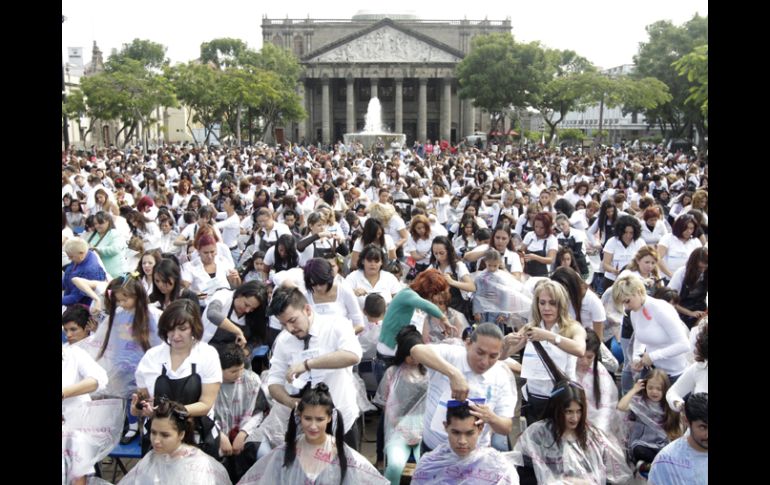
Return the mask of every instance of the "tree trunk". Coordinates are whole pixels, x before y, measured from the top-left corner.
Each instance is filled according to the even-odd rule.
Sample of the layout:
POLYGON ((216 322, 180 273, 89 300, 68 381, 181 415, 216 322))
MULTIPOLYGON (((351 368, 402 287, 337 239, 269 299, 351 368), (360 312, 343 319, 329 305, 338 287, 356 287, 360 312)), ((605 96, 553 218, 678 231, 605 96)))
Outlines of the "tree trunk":
POLYGON ((239 104, 237 108, 236 121, 236 133, 235 131, 237 146, 240 147, 241 145, 241 104, 239 104))

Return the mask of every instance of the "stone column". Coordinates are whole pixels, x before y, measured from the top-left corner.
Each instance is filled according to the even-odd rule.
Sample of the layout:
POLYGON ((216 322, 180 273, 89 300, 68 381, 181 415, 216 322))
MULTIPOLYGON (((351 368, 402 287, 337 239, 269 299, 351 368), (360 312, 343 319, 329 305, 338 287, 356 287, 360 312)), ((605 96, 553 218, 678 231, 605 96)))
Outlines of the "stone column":
POLYGON ((394 131, 397 133, 403 133, 403 78, 397 77, 399 78, 395 78, 395 124, 394 131))
POLYGON ((322 141, 325 145, 331 142, 331 138, 330 127, 331 123, 330 116, 330 98, 329 79, 325 74, 322 80, 322 100, 321 104, 322 118, 322 141))
MULTIPOLYGON (((300 98, 300 103, 304 110, 309 114, 306 101, 305 92, 306 89, 305 84, 305 80, 301 80, 298 84, 298 94, 300 98)), ((298 121, 298 140, 295 140, 295 143, 299 143, 301 140, 305 139, 307 142, 306 133, 306 129, 308 118, 298 121)))
POLYGON ((473 134, 475 130, 474 129, 476 116, 475 115, 475 109, 472 103, 472 99, 464 99, 463 102, 464 117, 463 126, 463 136, 469 136, 473 134))
POLYGON ((444 78, 442 81, 443 90, 441 98, 440 111, 440 138, 449 141, 451 140, 451 86, 452 80, 449 78, 444 78))
POLYGON ((378 97, 378 78, 371 78, 370 81, 371 88, 371 92, 370 99, 378 97))
POLYGON ((356 131, 355 102, 354 79, 352 75, 348 75, 346 78, 346 127, 347 133, 353 133, 356 131))
POLYGON ((428 78, 419 78, 418 104, 417 139, 422 143, 426 142, 427 134, 427 86, 428 78))

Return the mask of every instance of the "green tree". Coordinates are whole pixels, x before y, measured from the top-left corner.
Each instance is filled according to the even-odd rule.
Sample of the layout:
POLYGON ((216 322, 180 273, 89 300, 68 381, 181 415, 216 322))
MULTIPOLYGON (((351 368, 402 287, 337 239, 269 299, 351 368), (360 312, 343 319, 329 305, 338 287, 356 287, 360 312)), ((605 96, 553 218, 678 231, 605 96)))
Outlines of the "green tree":
POLYGON ((106 71, 112 71, 117 69, 128 59, 139 61, 147 70, 159 70, 169 64, 169 60, 165 57, 167 48, 161 44, 150 41, 136 38, 129 44, 124 44, 120 52, 110 57, 105 66, 106 71))
POLYGON ((658 125, 667 137, 689 137, 695 131, 699 132, 701 141, 707 134, 706 118, 700 107, 687 101, 691 94, 690 88, 694 85, 688 78, 680 75, 674 63, 691 52, 697 47, 708 43, 708 18, 695 15, 692 19, 681 26, 675 26, 669 21, 659 21, 647 26, 648 42, 641 44, 638 54, 634 58, 636 69, 634 76, 639 79, 647 77, 656 78, 667 86, 672 97, 671 101, 644 111, 647 120, 658 125))
POLYGON ((265 136, 272 128, 281 124, 299 121, 305 118, 306 114, 297 91, 297 86, 302 69, 297 58, 288 50, 280 48, 267 42, 257 54, 246 53, 243 59, 268 75, 261 76, 260 83, 266 88, 260 92, 259 102, 255 105, 249 105, 250 118, 249 122, 250 130, 252 119, 258 120, 259 124, 256 128, 259 139, 264 140, 265 136))
POLYGON ((85 136, 90 132, 92 128, 84 129, 81 120, 88 115, 88 110, 83 93, 79 90, 74 90, 68 94, 65 102, 63 103, 62 110, 66 115, 68 119, 74 119, 77 125, 81 140, 85 140, 85 136))
POLYGON ((686 77, 688 81, 693 85, 690 88, 690 95, 686 101, 699 107, 704 117, 708 120, 708 43, 695 48, 692 52, 684 56, 672 64, 681 76, 686 77))
POLYGON ((513 106, 520 108, 533 106, 552 72, 548 68, 545 49, 537 42, 517 43, 510 33, 494 33, 473 38, 471 51, 457 66, 457 76, 460 87, 459 96, 463 99, 473 98, 473 105, 482 108, 491 114, 493 120, 491 129, 495 130, 507 111, 513 106))
POLYGON ((124 131, 128 130, 125 139, 131 139, 140 122, 145 129, 144 138, 145 149, 147 145, 146 131, 155 120, 151 116, 157 106, 177 106, 172 86, 166 75, 153 73, 146 68, 142 61, 123 56, 119 62, 109 62, 110 68, 104 72, 83 78, 81 82, 81 88, 86 98, 89 113, 92 118, 104 121, 118 119, 122 125, 115 135, 115 142, 117 146, 119 137, 124 131))
POLYGON ((562 129, 558 130, 559 139, 564 140, 571 140, 580 141, 585 140, 586 136, 581 129, 569 128, 567 129, 562 129))
POLYGON ((243 65, 242 57, 248 50, 247 44, 243 41, 239 39, 229 38, 218 38, 208 42, 202 43, 200 47, 200 59, 202 63, 213 63, 217 69, 225 69, 229 67, 237 67, 243 65))
MULTIPOLYGON (((202 64, 196 61, 191 61, 186 64, 180 64, 168 70, 168 74, 174 86, 177 98, 189 108, 186 124, 190 131, 194 133, 192 123, 201 123, 204 127, 205 139, 204 144, 208 145, 214 126, 221 121, 223 113, 224 99, 220 88, 223 74, 211 64, 202 64)), ((200 141, 194 138, 195 144, 200 141)))
POLYGON ((562 122, 567 113, 580 107, 585 98, 586 84, 595 78, 587 74, 596 73, 595 67, 586 59, 569 50, 548 50, 545 55, 548 61, 549 79, 539 94, 535 96, 534 107, 539 110, 549 128, 548 138, 552 140, 557 129, 557 125, 562 122))

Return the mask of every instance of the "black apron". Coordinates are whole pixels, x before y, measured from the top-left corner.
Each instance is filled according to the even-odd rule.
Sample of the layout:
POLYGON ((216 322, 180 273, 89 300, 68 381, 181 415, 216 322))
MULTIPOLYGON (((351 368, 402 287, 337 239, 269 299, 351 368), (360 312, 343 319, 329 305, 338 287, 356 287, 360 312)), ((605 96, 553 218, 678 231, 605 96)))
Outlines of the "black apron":
MULTIPOLYGON (((705 299, 706 299, 707 289, 701 276, 695 284, 692 288, 691 288, 683 283, 682 289, 680 293, 680 301, 679 305, 691 311, 705 311, 707 307, 705 299)), ((690 330, 697 322, 697 318, 682 314, 679 315, 690 330)))
POLYGON ((276 244, 277 240, 273 241, 266 241, 265 239, 267 235, 272 234, 275 230, 276 229, 272 230, 266 234, 260 236, 259 249, 261 251, 266 253, 268 249, 276 244))
MULTIPOLYGON (((162 374, 156 379, 154 389, 154 401, 159 401, 162 397, 186 405, 191 404, 199 401, 202 393, 202 382, 200 376, 196 371, 196 364, 192 363, 191 375, 178 379, 169 379, 165 365, 162 366, 162 374)), ((219 459, 219 433, 213 420, 209 416, 193 417, 193 428, 200 438, 200 442, 195 445, 214 458, 219 459)), ((142 438, 142 457, 151 449, 150 432, 152 419, 148 419, 146 427, 147 431, 142 438)))
POLYGON ((558 240, 560 246, 569 248, 573 253, 577 265, 580 271, 582 277, 586 278, 589 273, 588 263, 582 250, 582 242, 577 242, 573 235, 558 240))
MULTIPOLYGON (((463 314, 469 322, 473 322, 472 302, 463 297, 460 289, 450 286, 450 302, 448 306, 463 314)), ((452 277, 456 281, 460 281, 455 268, 450 267, 452 277)), ((443 273, 443 272, 439 267, 437 262, 432 266, 443 273)), ((456 264, 464 264, 459 262, 456 264)))
POLYGON ((524 224, 522 228, 521 234, 522 240, 526 235, 527 233, 532 232, 533 228, 534 227, 530 225, 528 219, 524 224))
MULTIPOLYGON (((527 261, 525 266, 525 270, 527 274, 531 276, 546 277, 548 276, 548 264, 541 263, 536 261, 527 261)), ((548 238, 543 240, 543 247, 540 251, 535 251, 527 250, 527 253, 537 255, 543 257, 547 256, 547 249, 548 238)))

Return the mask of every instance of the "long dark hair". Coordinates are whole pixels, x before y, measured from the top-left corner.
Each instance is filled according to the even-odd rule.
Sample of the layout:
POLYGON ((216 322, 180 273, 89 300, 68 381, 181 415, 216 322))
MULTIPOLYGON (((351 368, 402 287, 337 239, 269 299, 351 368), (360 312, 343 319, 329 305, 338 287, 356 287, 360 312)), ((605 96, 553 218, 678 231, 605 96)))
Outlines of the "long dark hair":
MULTIPOLYGON (((407 357, 410 356, 411 350, 415 345, 422 344, 422 336, 414 325, 407 325, 400 330, 396 336, 397 348, 394 360, 394 365, 399 366, 405 362, 407 357)), ((428 371, 426 369, 421 363, 418 366, 421 373, 424 374, 428 371)))
MULTIPOLYGON (((598 229, 600 234, 604 234, 607 228, 607 209, 611 207, 615 209, 611 218, 610 219, 614 232, 614 224, 617 219, 618 215, 618 209, 615 204, 613 200, 608 199, 602 202, 599 212, 598 219, 598 229)), ((609 235, 604 239, 609 240, 609 235)))
MULTIPOLYGON (((456 266, 458 259, 455 249, 452 243, 447 236, 436 236, 432 241, 431 246, 438 244, 442 245, 446 248, 447 254, 448 264, 450 269, 453 274, 456 272, 456 266)), ((436 258, 431 250, 430 263, 431 266, 439 266, 436 258)))
POLYGON ((554 443, 560 442, 563 435, 566 429, 565 422, 565 410, 573 401, 578 403, 581 407, 581 416, 575 433, 581 448, 586 449, 587 443, 587 432, 588 428, 587 417, 587 403, 584 389, 578 384, 569 380, 563 380, 556 384, 549 399, 544 412, 543 417, 551 421, 551 427, 554 443))
POLYGON ((580 321, 580 317, 582 306, 582 300, 588 290, 588 286, 581 276, 571 268, 560 267, 555 270, 550 279, 559 283, 564 287, 571 301, 575 314, 575 320, 580 321))
MULTIPOLYGON (((684 278, 682 286, 682 291, 686 289, 690 290, 694 287, 700 275, 698 263, 702 262, 708 265, 708 248, 701 247, 692 251, 687 261, 684 278)), ((706 289, 708 289, 708 267, 703 273, 703 283, 706 289)))
MULTIPOLYGON (((331 417, 335 408, 333 401, 329 392, 328 386, 325 383, 321 382, 314 388, 309 387, 304 390, 296 409, 296 414, 301 414, 306 406, 327 406, 327 414, 331 417)), ((341 485, 344 481, 347 469, 347 459, 344 448, 344 425, 342 415, 338 411, 336 429, 332 429, 333 420, 328 423, 325 433, 331 435, 333 432, 336 443, 341 478, 340 483, 341 485)), ((292 409, 289 419, 287 431, 285 437, 285 449, 283 466, 287 468, 292 465, 296 457, 296 444, 297 424, 295 420, 295 409, 292 409)))
POLYGON ((385 231, 382 222, 374 218, 369 217, 364 224, 362 233, 361 235, 362 245, 365 246, 372 243, 376 244, 384 249, 386 245, 385 240, 385 231), (380 232, 380 238, 376 237, 378 232, 380 232))
POLYGON ((143 286, 139 279, 128 274, 114 279, 108 284, 106 295, 110 305, 104 305, 109 307, 108 314, 107 331, 97 359, 101 358, 104 354, 108 345, 114 321, 115 314, 117 309, 117 292, 124 292, 135 299, 134 317, 131 326, 133 339, 137 341, 145 352, 150 348, 149 335, 149 314, 147 296, 143 286))
POLYGON ((599 368, 601 357, 601 341, 597 333, 592 329, 586 329, 586 352, 592 352, 596 355, 593 361, 593 392, 597 408, 600 408, 601 394, 599 368))
POLYGON ((241 285, 233 292, 233 306, 237 297, 255 297, 259 302, 259 307, 244 316, 246 327, 249 332, 245 335, 248 340, 257 342, 261 344, 265 340, 267 320, 267 307, 268 303, 267 290, 264 284, 256 281, 251 281, 241 285))
POLYGON ((179 298, 183 289, 181 282, 181 271, 179 265, 173 260, 169 258, 164 258, 153 267, 153 289, 149 297, 150 303, 159 302, 162 310, 166 297, 154 282, 154 278, 156 275, 166 282, 173 281, 173 287, 169 296, 169 301, 172 302, 179 298))
POLYGON ((274 247, 274 257, 275 263, 273 266, 276 272, 291 269, 299 266, 299 255, 296 248, 296 242, 292 234, 284 234, 279 236, 274 247), (286 257, 283 257, 279 254, 278 247, 283 246, 286 251, 286 257))

